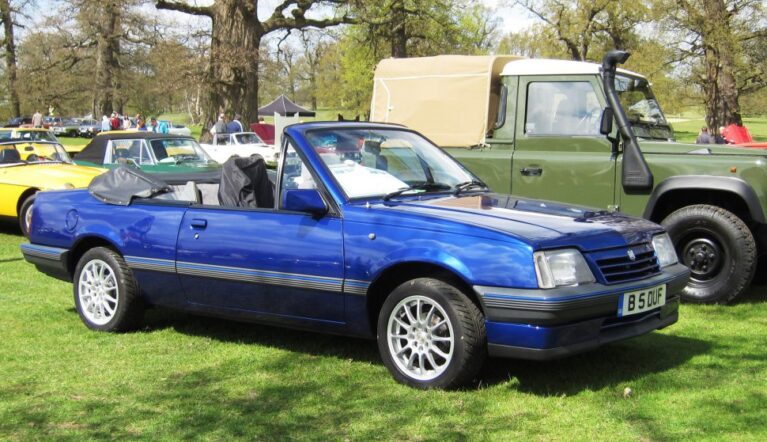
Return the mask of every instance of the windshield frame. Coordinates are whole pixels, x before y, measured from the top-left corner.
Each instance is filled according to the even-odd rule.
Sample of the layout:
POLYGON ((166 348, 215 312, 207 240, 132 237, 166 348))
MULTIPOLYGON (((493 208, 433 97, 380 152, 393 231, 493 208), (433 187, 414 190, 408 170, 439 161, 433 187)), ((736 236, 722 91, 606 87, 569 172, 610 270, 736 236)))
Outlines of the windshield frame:
POLYGON ((653 139, 661 139, 666 140, 675 138, 673 128, 661 106, 655 94, 649 79, 638 75, 619 70, 616 74, 616 90, 620 103, 635 134, 638 138, 653 139), (641 83, 645 83, 646 87, 644 88, 650 95, 644 94, 644 99, 633 104, 635 105, 643 101, 652 100, 663 121, 661 122, 651 121, 640 118, 635 120, 630 117, 629 108, 626 107, 624 101, 620 99, 622 94, 627 91, 620 91, 618 85, 622 78, 631 81, 641 83), (658 129, 666 131, 668 136, 653 136, 652 131, 658 129), (640 133, 633 129, 636 128, 640 128, 640 133))
MULTIPOLYGON (((424 135, 414 130, 401 126, 383 126, 372 124, 370 125, 357 125, 334 128, 330 126, 311 128, 302 131, 301 150, 306 150, 310 152, 302 152, 304 157, 310 156, 310 164, 316 162, 327 178, 342 195, 344 202, 355 203, 371 201, 382 201, 388 192, 382 192, 381 194, 351 197, 330 169, 330 165, 325 162, 316 150, 315 146, 309 141, 307 135, 315 132, 338 131, 397 131, 411 134, 423 140, 432 149, 436 149, 436 153, 455 165, 466 175, 467 180, 458 180, 458 184, 472 180, 481 180, 471 172, 461 163, 446 151, 440 148, 432 141, 424 135)), ((429 191, 401 194, 397 198, 418 198, 426 196, 441 196, 454 193, 454 185, 449 189, 434 191, 429 191)), ((283 142, 281 163, 287 159, 284 153, 287 145, 283 142)), ((394 203, 390 199, 387 203, 394 203)))
POLYGON ((48 145, 53 147, 53 148, 59 156, 60 160, 30 161, 21 159, 19 162, 13 163, 0 164, 0 166, 4 167, 24 165, 51 164, 75 164, 64 147, 60 142, 48 141, 32 141, 20 139, 12 139, 0 141, 0 149, 7 145, 13 145, 13 147, 21 156, 22 152, 18 148, 19 145, 48 145))

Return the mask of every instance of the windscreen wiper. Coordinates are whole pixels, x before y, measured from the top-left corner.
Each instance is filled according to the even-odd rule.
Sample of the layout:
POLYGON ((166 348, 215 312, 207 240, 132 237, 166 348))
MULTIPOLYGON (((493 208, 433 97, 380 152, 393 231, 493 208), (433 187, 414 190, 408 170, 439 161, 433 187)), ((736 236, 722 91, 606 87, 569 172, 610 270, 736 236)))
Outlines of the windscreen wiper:
POLYGON ((479 180, 472 180, 457 184, 453 193, 457 197, 459 194, 472 188, 480 188, 486 190, 490 188, 483 182, 479 180))
POLYGON ((452 188, 452 186, 442 183, 425 182, 421 183, 413 184, 406 188, 402 188, 387 194, 381 198, 385 201, 387 201, 406 192, 418 190, 429 191, 435 191, 448 190, 452 188))

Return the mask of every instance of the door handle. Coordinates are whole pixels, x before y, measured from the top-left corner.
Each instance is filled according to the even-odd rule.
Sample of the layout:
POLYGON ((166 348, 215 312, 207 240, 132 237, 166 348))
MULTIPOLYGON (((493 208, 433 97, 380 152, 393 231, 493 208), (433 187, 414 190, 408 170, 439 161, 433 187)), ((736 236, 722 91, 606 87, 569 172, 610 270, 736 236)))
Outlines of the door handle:
POLYGON ((197 229, 205 229, 207 226, 207 220, 203 219, 192 219, 190 224, 192 228, 197 229))
POLYGON ((542 175, 542 168, 536 167, 526 167, 520 169, 520 173, 525 176, 538 176, 542 175))

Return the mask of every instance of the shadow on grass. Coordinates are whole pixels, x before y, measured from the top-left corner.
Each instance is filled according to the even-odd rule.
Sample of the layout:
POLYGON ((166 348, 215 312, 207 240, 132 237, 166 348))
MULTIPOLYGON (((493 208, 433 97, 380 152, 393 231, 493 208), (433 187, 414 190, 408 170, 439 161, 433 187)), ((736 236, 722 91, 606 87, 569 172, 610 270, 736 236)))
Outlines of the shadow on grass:
MULTIPOLYGON (((541 362, 507 359, 489 359, 481 378, 480 386, 494 386, 517 378, 515 389, 540 395, 574 394, 587 389, 598 389, 605 386, 625 383, 639 376, 666 371, 682 364, 694 356, 708 351, 712 345, 704 341, 691 338, 652 333, 642 337, 608 345, 597 350, 554 361, 541 362)), ((232 342, 276 348, 306 355, 335 357, 339 359, 382 365, 375 341, 237 322, 204 317, 161 309, 153 309, 147 315, 147 331, 171 328, 180 333, 214 339, 223 342, 232 342)))
POLYGON ((666 371, 682 365, 695 356, 708 352, 713 346, 708 342, 692 338, 654 333, 645 336, 607 345, 598 349, 566 358, 552 361, 530 361, 490 358, 484 373, 484 382, 490 385, 513 379, 518 381, 517 390, 545 396, 554 395, 573 395, 585 390, 594 390, 609 386, 625 384, 637 378, 666 371))

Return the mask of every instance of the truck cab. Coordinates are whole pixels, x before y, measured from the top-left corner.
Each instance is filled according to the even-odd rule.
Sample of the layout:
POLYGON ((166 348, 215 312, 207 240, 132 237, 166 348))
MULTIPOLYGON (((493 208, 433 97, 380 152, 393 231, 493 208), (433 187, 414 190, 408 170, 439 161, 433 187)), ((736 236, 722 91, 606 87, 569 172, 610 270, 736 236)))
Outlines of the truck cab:
POLYGON ((758 255, 767 250, 764 230, 767 202, 767 159, 761 150, 718 145, 695 145, 674 142, 673 128, 665 117, 648 80, 640 74, 617 68, 629 55, 616 50, 600 64, 559 60, 538 60, 515 57, 472 57, 450 56, 428 57, 414 60, 390 59, 381 62, 376 71, 370 120, 400 123, 421 131, 497 191, 522 196, 584 205, 607 211, 621 211, 662 223, 669 231, 681 260, 692 270, 692 277, 682 297, 691 302, 728 302, 744 291, 754 276, 758 255))

